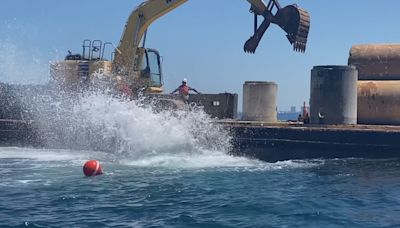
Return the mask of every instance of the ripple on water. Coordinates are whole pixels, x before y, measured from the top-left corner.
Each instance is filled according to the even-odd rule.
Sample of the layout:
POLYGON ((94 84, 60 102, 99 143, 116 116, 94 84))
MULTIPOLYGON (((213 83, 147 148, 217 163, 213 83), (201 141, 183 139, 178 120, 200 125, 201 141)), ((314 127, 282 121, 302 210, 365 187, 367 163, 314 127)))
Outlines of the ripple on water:
MULTIPOLYGON (((72 150, 70 156, 67 151, 60 152, 68 155, 61 159, 54 159, 50 162, 48 158, 32 159, 34 151, 15 148, 17 156, 13 158, 0 154, 1 189, 0 194, 0 226, 9 225, 22 226, 26 222, 30 227, 77 226, 126 226, 147 227, 152 226, 173 227, 220 226, 243 227, 288 226, 338 226, 359 227, 398 226, 400 222, 397 215, 400 210, 400 179, 399 160, 368 160, 362 159, 287 161, 272 164, 238 158, 236 166, 229 162, 221 165, 191 165, 159 165, 150 162, 149 165, 126 163, 116 160, 104 162, 105 175, 92 178, 82 177, 82 155, 72 150)), ((53 157, 59 151, 38 151, 53 157)), ((97 155, 97 152, 87 152, 86 156, 97 155)))

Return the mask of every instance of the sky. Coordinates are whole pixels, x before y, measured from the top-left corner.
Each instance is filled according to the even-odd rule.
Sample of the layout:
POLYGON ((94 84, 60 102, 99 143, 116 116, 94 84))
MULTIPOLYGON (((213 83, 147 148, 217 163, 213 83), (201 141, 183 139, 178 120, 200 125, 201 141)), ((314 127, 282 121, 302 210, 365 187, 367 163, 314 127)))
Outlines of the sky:
MULTIPOLYGON (((272 81, 278 83, 278 110, 287 110, 292 106, 300 107, 304 101, 308 101, 310 93, 310 70, 317 65, 346 65, 351 46, 356 44, 375 43, 400 43, 400 34, 398 12, 400 0, 382 0, 378 2, 362 0, 339 1, 335 0, 279 0, 282 6, 295 3, 311 14, 311 26, 307 50, 304 54, 293 51, 282 30, 275 25, 271 25, 254 55, 243 53, 243 44, 253 33, 253 17, 249 12, 249 3, 244 0, 189 0, 188 2, 156 21, 149 29, 146 46, 159 50, 163 58, 164 88, 166 92, 170 92, 178 86, 183 78, 188 78, 189 85, 204 93, 230 92, 239 94, 240 105, 244 81, 272 81)), ((49 76, 49 62, 65 58, 68 50, 80 53, 83 39, 98 39, 112 42, 117 45, 121 36, 126 21, 132 10, 142 2, 138 0, 70 0, 66 1, 48 0, 2 0, 0 11, 0 81, 16 83, 47 83, 49 76)))

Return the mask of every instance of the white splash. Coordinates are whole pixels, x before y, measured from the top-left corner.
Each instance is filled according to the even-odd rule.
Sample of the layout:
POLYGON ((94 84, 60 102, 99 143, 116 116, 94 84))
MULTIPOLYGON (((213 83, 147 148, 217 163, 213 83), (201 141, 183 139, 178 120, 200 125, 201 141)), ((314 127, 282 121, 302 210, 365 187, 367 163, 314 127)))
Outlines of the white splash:
MULTIPOLYGON (((231 148, 231 137, 229 132, 220 125, 216 124, 203 110, 196 108, 192 110, 170 110, 156 111, 151 104, 147 105, 141 101, 130 101, 116 97, 104 92, 88 92, 79 97, 70 97, 57 95, 53 90, 40 95, 24 95, 32 99, 21 103, 29 103, 36 112, 32 112, 37 125, 39 134, 46 148, 62 148, 66 150, 40 152, 33 156, 41 159, 67 159, 75 160, 79 163, 86 159, 97 159, 108 162, 138 167, 198 168, 221 167, 234 167, 249 168, 254 171, 261 170, 272 170, 296 167, 300 168, 309 165, 296 162, 289 162, 277 163, 273 165, 259 161, 228 155, 231 148), (94 151, 102 151, 107 153, 98 153, 94 151), (56 158, 52 157, 57 153, 56 158)), ((22 91, 37 93, 38 89, 29 91, 26 89, 22 91)))
POLYGON ((49 79, 49 67, 48 60, 44 56, 50 53, 46 50, 44 50, 34 45, 28 45, 28 43, 38 43, 32 39, 40 38, 32 35, 33 34, 37 34, 37 28, 34 26, 26 24, 20 24, 15 17, 14 20, 0 22, 0 31, 2 31, 0 37, 0 82, 16 84, 45 84, 49 79))
POLYGON ((29 51, 23 49, 14 43, 6 40, 0 40, 0 81, 4 83, 21 84, 27 84, 31 83, 38 84, 43 84, 47 82, 49 78, 48 62, 43 61, 38 55, 40 54, 35 53, 26 53, 29 51))
POLYGON ((79 121, 85 121, 84 125, 90 128, 100 130, 103 142, 112 142, 113 146, 104 149, 113 149, 113 153, 118 154, 118 162, 135 166, 156 166, 179 167, 237 166, 251 165, 249 160, 241 158, 236 158, 229 155, 231 137, 228 132, 220 126, 213 123, 212 119, 200 109, 189 111, 165 110, 157 113, 150 105, 144 105, 138 101, 128 101, 119 99, 103 94, 97 93, 82 97, 79 103, 73 109, 74 116, 80 116, 79 121))
MULTIPOLYGON (((219 167, 245 167, 265 169, 276 169, 295 166, 299 163, 278 163, 274 165, 241 157, 234 157, 229 155, 231 137, 228 132, 220 126, 213 123, 212 119, 201 110, 197 109, 190 111, 175 111, 167 110, 160 112, 155 112, 151 106, 145 106, 139 101, 134 102, 119 99, 103 93, 92 93, 86 94, 76 99, 62 96, 59 91, 51 91, 38 94, 41 88, 19 87, 25 94, 17 93, 21 103, 28 106, 38 126, 38 131, 44 144, 51 148, 65 148, 65 150, 55 150, 8 148, 1 148, 0 158, 31 159, 41 161, 71 161, 80 163, 86 159, 96 158, 101 160, 139 167, 173 167, 196 168, 219 167), (94 151, 108 151, 107 155, 94 151)), ((8 39, 0 39, 0 82, 19 84, 45 84, 48 80, 49 69, 48 62, 39 58, 40 54, 32 50, 27 50, 8 39)), ((7 24, 5 29, 14 29, 12 24, 7 24)))

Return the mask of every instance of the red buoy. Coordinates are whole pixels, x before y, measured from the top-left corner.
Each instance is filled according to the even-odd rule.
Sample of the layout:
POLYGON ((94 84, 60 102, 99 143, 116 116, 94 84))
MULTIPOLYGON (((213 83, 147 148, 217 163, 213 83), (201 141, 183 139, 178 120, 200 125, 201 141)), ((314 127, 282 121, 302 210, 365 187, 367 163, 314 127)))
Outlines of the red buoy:
POLYGON ((99 161, 95 160, 90 160, 85 163, 83 167, 83 171, 86 177, 87 176, 95 176, 103 174, 102 168, 99 161))

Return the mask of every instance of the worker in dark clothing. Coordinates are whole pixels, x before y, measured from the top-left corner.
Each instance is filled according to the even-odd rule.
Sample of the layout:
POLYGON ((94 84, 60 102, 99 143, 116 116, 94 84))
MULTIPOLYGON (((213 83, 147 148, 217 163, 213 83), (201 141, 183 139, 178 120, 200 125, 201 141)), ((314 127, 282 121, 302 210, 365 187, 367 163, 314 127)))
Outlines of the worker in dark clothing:
POLYGON ((189 98, 189 91, 193 91, 197 93, 197 94, 201 94, 196 89, 192 88, 187 85, 187 79, 185 78, 182 80, 182 84, 176 89, 172 92, 170 93, 173 94, 179 91, 179 95, 181 95, 183 99, 187 101, 189 98))

